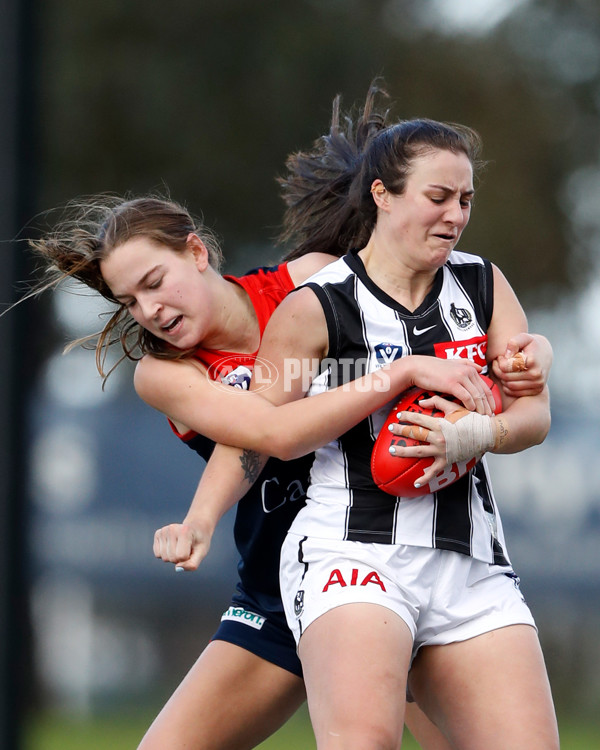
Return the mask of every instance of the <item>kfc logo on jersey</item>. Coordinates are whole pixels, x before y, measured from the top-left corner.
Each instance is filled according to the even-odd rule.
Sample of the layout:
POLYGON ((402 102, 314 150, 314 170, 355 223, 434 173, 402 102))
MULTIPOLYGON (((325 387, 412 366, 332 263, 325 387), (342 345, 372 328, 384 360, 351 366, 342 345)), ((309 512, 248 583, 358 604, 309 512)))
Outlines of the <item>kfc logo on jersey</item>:
POLYGON ((487 335, 472 338, 467 340, 445 342, 434 344, 435 356, 444 359, 452 359, 463 358, 468 359, 482 366, 486 366, 487 335))
POLYGON ((339 568, 331 571, 329 578, 323 589, 323 593, 327 592, 330 586, 339 585, 343 587, 349 586, 365 586, 371 584, 378 585, 382 591, 386 592, 385 586, 378 573, 372 570, 365 574, 359 575, 358 569, 354 568, 350 571, 350 575, 346 574, 346 579, 339 568))
POLYGON ((472 323, 472 318, 471 314, 467 309, 463 308, 457 308, 454 303, 451 303, 450 308, 450 316, 456 325, 462 330, 467 329, 472 323))
POLYGON ((378 365, 383 366, 389 364, 402 356, 402 346, 384 342, 375 346, 374 349, 378 365))

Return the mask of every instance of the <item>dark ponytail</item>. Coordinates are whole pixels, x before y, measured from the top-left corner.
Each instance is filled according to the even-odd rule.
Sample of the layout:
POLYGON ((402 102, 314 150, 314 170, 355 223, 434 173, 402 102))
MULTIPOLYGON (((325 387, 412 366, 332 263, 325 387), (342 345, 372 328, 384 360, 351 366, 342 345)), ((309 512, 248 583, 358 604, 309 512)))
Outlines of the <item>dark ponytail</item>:
POLYGON ((293 154, 286 161, 288 175, 279 179, 286 208, 280 242, 294 245, 294 249, 285 257, 287 261, 312 252, 322 252, 340 256, 352 248, 366 243, 374 225, 377 212, 368 192, 366 196, 361 181, 363 153, 375 136, 384 129, 387 112, 375 111, 375 100, 378 95, 387 95, 374 83, 370 88, 364 106, 355 124, 350 115, 340 116, 340 95, 334 99, 330 133, 318 139, 311 150, 293 154))
POLYGON ((377 209, 371 194, 372 181, 379 179, 391 194, 402 195, 414 159, 430 151, 443 150, 466 154, 475 171, 483 165, 479 160, 481 142, 477 133, 469 127, 426 119, 404 120, 387 126, 388 110, 376 111, 375 103, 378 95, 388 96, 375 81, 370 88, 355 125, 350 114, 343 117, 343 127, 340 123, 340 95, 334 99, 332 120, 329 134, 318 139, 310 151, 295 153, 286 162, 288 174, 279 180, 286 208, 280 242, 294 246, 285 259, 290 260, 314 251, 340 256, 354 248, 360 249, 367 244, 377 220, 377 209))

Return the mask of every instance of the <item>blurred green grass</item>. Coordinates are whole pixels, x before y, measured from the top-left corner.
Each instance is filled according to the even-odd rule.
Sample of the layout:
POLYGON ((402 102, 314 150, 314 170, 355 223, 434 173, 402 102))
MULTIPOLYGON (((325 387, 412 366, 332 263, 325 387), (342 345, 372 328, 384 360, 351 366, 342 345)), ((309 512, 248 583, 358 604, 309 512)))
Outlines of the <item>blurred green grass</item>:
MULTIPOLYGON (((155 715, 138 711, 130 714, 116 713, 83 720, 69 719, 57 714, 46 713, 31 717, 26 723, 24 735, 24 750, 81 750, 84 746, 88 750, 134 750, 155 715)), ((305 706, 283 727, 274 735, 259 746, 260 750, 314 750, 315 742, 305 706)), ((600 747, 600 723, 561 717, 559 721, 561 740, 561 750, 589 750, 600 747)), ((418 750, 419 746, 406 731, 402 750, 418 750)))

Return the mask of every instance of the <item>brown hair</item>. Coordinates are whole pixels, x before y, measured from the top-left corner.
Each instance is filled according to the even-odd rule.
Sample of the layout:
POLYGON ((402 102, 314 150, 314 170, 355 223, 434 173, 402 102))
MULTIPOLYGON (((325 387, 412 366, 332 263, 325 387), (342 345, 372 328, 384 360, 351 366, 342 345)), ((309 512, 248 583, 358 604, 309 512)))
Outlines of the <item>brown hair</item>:
POLYGON ((335 97, 330 131, 315 142, 311 150, 290 155, 286 163, 288 174, 279 180, 286 209, 280 241, 295 247, 285 258, 289 260, 312 251, 341 255, 352 249, 365 246, 374 228, 377 217, 377 209, 370 192, 373 181, 379 178, 389 192, 398 195, 403 192, 414 159, 431 150, 446 150, 465 153, 476 171, 484 164, 479 161, 481 146, 480 136, 473 130, 465 126, 426 119, 403 120, 391 125, 387 124, 388 110, 376 110, 376 98, 388 94, 374 82, 370 87, 363 107, 354 121, 352 115, 345 115, 340 123, 340 96, 335 97))
POLYGON ((101 331, 73 342, 70 346, 94 343, 97 368, 104 380, 124 358, 136 360, 148 352, 158 357, 174 359, 189 355, 191 351, 177 350, 147 331, 133 319, 123 304, 116 300, 105 282, 100 269, 100 262, 114 249, 134 237, 143 236, 167 246, 175 252, 183 252, 190 232, 197 234, 207 247, 211 266, 218 271, 222 260, 222 253, 215 235, 199 221, 193 218, 185 207, 173 201, 153 196, 127 199, 115 196, 101 195, 68 204, 55 228, 42 238, 29 241, 29 245, 41 262, 43 276, 26 297, 36 296, 48 289, 53 289, 66 279, 75 279, 117 306, 101 331), (123 354, 115 365, 106 373, 104 367, 109 345, 120 343, 123 354))

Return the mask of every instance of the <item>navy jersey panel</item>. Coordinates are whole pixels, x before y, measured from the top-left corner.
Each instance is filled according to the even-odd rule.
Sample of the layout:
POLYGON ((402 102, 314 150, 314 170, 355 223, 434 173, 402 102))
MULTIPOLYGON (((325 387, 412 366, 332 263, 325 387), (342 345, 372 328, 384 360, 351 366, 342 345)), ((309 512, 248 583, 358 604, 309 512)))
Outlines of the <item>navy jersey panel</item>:
POLYGON ((222 640, 238 646, 302 678, 302 666, 297 654, 294 638, 288 627, 283 610, 265 616, 255 598, 240 592, 234 599, 230 608, 224 613, 219 627, 211 640, 222 640))

